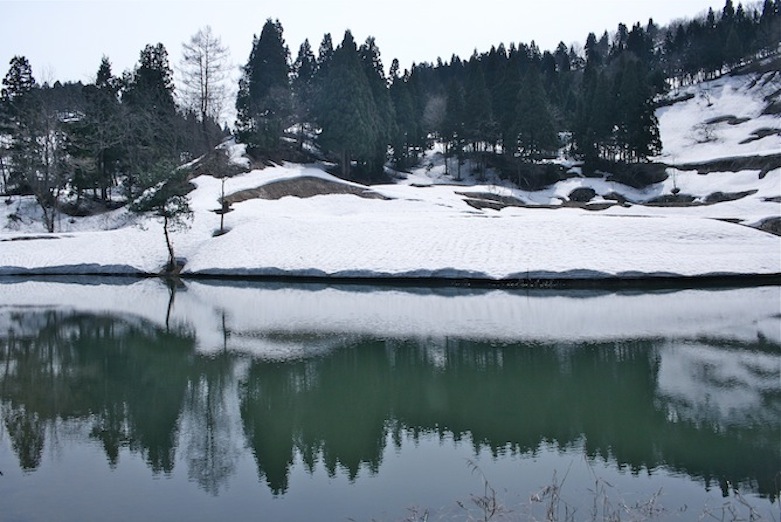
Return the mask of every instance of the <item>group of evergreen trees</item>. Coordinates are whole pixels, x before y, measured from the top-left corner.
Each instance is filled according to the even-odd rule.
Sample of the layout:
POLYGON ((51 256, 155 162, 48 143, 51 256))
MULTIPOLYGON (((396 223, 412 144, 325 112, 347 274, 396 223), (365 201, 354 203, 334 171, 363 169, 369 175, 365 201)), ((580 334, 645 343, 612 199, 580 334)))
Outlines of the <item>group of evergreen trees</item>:
POLYGON ((720 73, 743 58, 776 51, 781 39, 781 0, 766 0, 760 9, 736 6, 727 0, 722 12, 661 28, 651 20, 646 26, 620 24, 614 36, 589 34, 582 55, 561 42, 554 52, 542 51, 533 43, 497 47, 464 60, 455 55, 447 62, 415 64, 403 73, 395 59, 386 78, 376 41, 371 37, 358 47, 349 30, 335 49, 330 34, 324 36, 316 58, 308 41, 303 42, 293 62, 279 21, 267 20, 243 71, 237 102, 237 135, 257 157, 273 157, 282 153, 286 131, 292 130, 299 148, 314 140, 321 151, 340 164, 342 176, 369 179, 380 174, 389 154, 399 169, 410 166, 433 136, 443 143, 445 156, 458 158, 459 172, 465 156, 471 155, 481 172, 489 159, 502 155, 504 165, 535 161, 555 154, 562 145, 569 144, 572 153, 589 164, 599 160, 637 162, 658 153, 661 147, 653 99, 672 85, 720 73))
MULTIPOLYGON (((561 42, 554 51, 541 51, 535 43, 501 45, 463 60, 454 54, 448 62, 414 64, 404 71, 395 59, 386 74, 376 41, 371 37, 358 46, 349 30, 335 48, 330 34, 325 34, 316 53, 306 40, 293 60, 279 21, 268 20, 255 40, 238 86, 235 135, 257 159, 278 160, 303 151, 317 150, 338 164, 343 177, 369 180, 381 176, 389 158, 400 170, 412 166, 434 138, 442 143, 447 167, 458 178, 467 155, 481 173, 490 161, 504 170, 552 156, 564 145, 588 164, 602 160, 637 162, 657 153, 661 149, 653 99, 669 87, 715 75, 747 58, 777 52, 781 36, 781 0, 765 0, 761 7, 745 7, 727 0, 723 10, 661 28, 651 21, 629 27, 620 24, 615 34, 588 35, 583 54, 561 42)), ((208 151, 223 134, 216 120, 225 90, 212 79, 225 77, 225 49, 207 28, 185 46, 185 58, 196 71, 183 82, 193 103, 186 110, 175 103, 173 76, 163 44, 145 46, 135 69, 116 78, 104 57, 93 84, 38 84, 25 57, 13 57, 0 94, 0 172, 4 193, 34 193, 44 211, 47 228, 54 229, 52 214, 61 191, 67 188, 106 201, 120 182, 131 199, 148 187, 148 172, 160 172, 160 164, 175 165, 208 151)))
POLYGON ((178 165, 187 158, 202 154, 217 143, 224 133, 213 119, 201 123, 196 113, 178 108, 174 95, 173 74, 165 47, 158 44, 146 46, 140 53, 139 63, 134 70, 119 77, 113 75, 109 60, 104 57, 98 69, 94 83, 39 84, 34 78, 31 66, 24 56, 15 56, 2 83, 0 94, 0 170, 3 190, 7 193, 28 193, 35 196, 43 212, 45 228, 53 232, 60 195, 66 188, 75 192, 78 198, 88 194, 105 203, 111 201, 113 188, 122 187, 123 195, 132 199, 153 183, 148 174, 162 164, 178 165), (213 140, 206 145, 202 139, 204 126, 208 127, 213 140))

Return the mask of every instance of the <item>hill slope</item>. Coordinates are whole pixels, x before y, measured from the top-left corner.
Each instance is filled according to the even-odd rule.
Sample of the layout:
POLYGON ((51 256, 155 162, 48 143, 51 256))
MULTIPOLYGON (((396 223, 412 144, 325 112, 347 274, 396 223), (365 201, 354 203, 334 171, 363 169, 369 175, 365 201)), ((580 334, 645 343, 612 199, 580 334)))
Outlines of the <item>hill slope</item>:
MULTIPOLYGON (((669 277, 781 274, 781 238, 755 228, 772 228, 781 216, 781 168, 772 159, 781 154, 780 116, 764 113, 779 91, 779 73, 731 77, 694 86, 673 94, 678 102, 658 110, 664 150, 657 160, 671 165, 666 180, 638 190, 607 179, 575 176, 538 192, 520 191, 492 177, 481 184, 470 178, 458 184, 446 175, 438 150, 430 151, 420 167, 393 184, 368 188, 329 176, 322 165, 288 164, 249 172, 226 180, 224 188, 236 211, 225 216, 228 233, 214 237, 220 218, 214 214, 222 188, 221 181, 205 174, 192 180, 197 188, 190 195, 194 216, 189 228, 173 234, 177 255, 186 258, 185 275, 449 278, 471 278, 492 280, 669 277)), ((35 218, 35 202, 22 198, 5 205, 0 236, 0 274, 157 273, 167 260, 161 226, 150 217, 136 217, 123 208, 87 218, 61 218, 56 234, 44 236, 35 218)), ((241 147, 232 144, 227 150, 235 158, 241 147)))

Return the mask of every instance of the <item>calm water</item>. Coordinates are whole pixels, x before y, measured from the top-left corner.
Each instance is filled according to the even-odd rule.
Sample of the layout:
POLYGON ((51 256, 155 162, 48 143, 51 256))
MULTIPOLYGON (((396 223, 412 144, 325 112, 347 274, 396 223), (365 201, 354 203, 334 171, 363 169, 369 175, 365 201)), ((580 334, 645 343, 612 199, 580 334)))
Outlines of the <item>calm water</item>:
POLYGON ((551 507, 561 521, 575 510, 575 520, 602 520, 618 514, 622 520, 695 520, 709 514, 727 520, 748 515, 747 503, 768 520, 781 518, 778 496, 781 467, 781 287, 635 293, 418 290, 348 287, 257 285, 221 286, 194 282, 173 290, 158 281, 101 282, 4 280, 0 290, 0 520, 424 520, 485 518, 484 505, 496 502, 495 520, 544 519, 551 507))

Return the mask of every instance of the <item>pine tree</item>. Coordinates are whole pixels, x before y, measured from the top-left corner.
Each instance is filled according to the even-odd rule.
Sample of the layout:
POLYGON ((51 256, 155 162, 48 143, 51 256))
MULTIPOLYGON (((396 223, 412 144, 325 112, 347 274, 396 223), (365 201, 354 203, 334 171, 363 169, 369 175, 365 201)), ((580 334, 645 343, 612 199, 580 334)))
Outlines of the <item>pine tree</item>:
POLYGON ((4 190, 9 193, 13 190, 22 191, 27 189, 25 182, 25 172, 27 168, 24 164, 28 155, 24 153, 26 146, 21 142, 26 115, 32 102, 32 92, 37 85, 32 73, 31 67, 26 57, 22 56, 15 56, 11 59, 9 69, 2 82, 2 88, 0 92, 0 136, 4 137, 0 151, 0 166, 2 173, 4 190))
POLYGON ((369 85, 376 110, 376 140, 374 152, 368 166, 368 175, 381 174, 386 160, 388 146, 391 140, 391 136, 395 134, 395 126, 396 122, 395 111, 388 88, 388 81, 385 75, 379 49, 374 38, 370 36, 358 50, 363 70, 369 85))
POLYGON ((743 48, 736 26, 733 25, 730 29, 725 43, 723 53, 725 62, 730 66, 733 66, 738 64, 743 55, 743 48))
POLYGON ((620 82, 616 104, 618 116, 617 123, 617 142, 622 151, 625 160, 634 162, 643 160, 661 150, 661 144, 653 102, 653 96, 641 64, 638 60, 624 59, 621 64, 621 71, 620 82))
POLYGON ((67 124, 69 162, 74 172, 73 184, 80 196, 85 189, 100 190, 100 198, 105 202, 109 197, 109 190, 120 172, 123 156, 120 144, 128 138, 124 121, 123 108, 118 101, 119 82, 112 74, 110 61, 104 56, 99 67, 94 84, 84 86, 85 107, 82 116, 67 124))
POLYGON ((371 86, 363 69, 356 45, 350 31, 346 31, 342 43, 334 52, 325 72, 318 94, 316 115, 321 131, 319 142, 324 149, 336 155, 340 164, 343 178, 350 178, 352 160, 365 164, 373 159, 380 136, 379 129, 379 115, 372 94, 371 86))
POLYGON ((292 111, 294 119, 299 126, 298 139, 299 150, 303 150, 308 124, 313 120, 312 103, 315 87, 315 77, 317 66, 317 62, 307 38, 301 45, 292 69, 292 111))
POLYGON ((521 84, 521 88, 518 98, 518 106, 516 112, 516 125, 519 147, 523 157, 532 160, 538 160, 548 154, 555 152, 558 146, 558 140, 555 130, 545 91, 537 67, 531 67, 526 73, 521 84))
POLYGON ((239 141, 247 144, 249 152, 256 155, 274 154, 280 150, 282 136, 291 119, 292 108, 291 103, 289 52, 283 40, 283 29, 279 21, 268 19, 262 29, 260 37, 254 40, 252 50, 239 84, 239 92, 236 103, 237 115, 236 128, 239 141))
POLYGON ((180 268, 176 258, 172 239, 170 234, 173 230, 187 227, 192 217, 192 213, 186 193, 186 182, 184 178, 184 170, 177 169, 170 163, 166 161, 161 161, 150 168, 140 177, 139 184, 142 190, 129 207, 135 212, 144 213, 150 212, 162 220, 163 232, 169 259, 163 269, 163 274, 176 274, 180 268))
POLYGON ((409 150, 416 132, 417 119, 415 115, 414 106, 409 82, 403 77, 398 76, 398 60, 394 59, 391 69, 391 85, 389 91, 394 108, 395 122, 391 139, 391 145, 393 149, 393 159, 397 169, 403 169, 409 167, 409 150))
POLYGON ((455 152, 458 161, 457 180, 461 180, 461 164, 463 157, 463 150, 466 132, 465 133, 466 105, 464 89, 456 79, 452 79, 447 90, 447 109, 444 123, 443 138, 446 144, 446 151, 449 153, 455 152))
POLYGON ((465 138, 471 142, 474 150, 477 151, 480 143, 495 140, 494 133, 495 129, 490 96, 479 59, 476 53, 468 63, 465 90, 465 138))
POLYGON ((178 116, 174 99, 173 73, 169 65, 167 51, 162 43, 147 46, 140 52, 139 63, 134 72, 124 79, 125 87, 122 96, 123 105, 127 108, 126 116, 129 129, 129 139, 125 142, 129 171, 126 180, 128 193, 131 197, 135 196, 135 180, 154 165, 162 161, 175 162, 179 160, 180 146, 180 135, 177 131, 178 116))

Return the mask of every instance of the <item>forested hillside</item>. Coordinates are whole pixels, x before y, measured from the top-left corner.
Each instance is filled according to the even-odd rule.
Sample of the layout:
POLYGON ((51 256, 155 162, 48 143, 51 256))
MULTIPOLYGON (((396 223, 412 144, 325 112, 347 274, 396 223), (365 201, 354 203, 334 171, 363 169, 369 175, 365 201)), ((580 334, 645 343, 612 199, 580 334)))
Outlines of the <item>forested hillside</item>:
MULTIPOLYGON (((347 30, 338 44, 326 33, 315 52, 309 41, 302 42, 293 58, 280 21, 267 20, 253 46, 237 86, 235 135, 256 162, 330 160, 341 177, 366 182, 386 179, 386 166, 402 171, 416 164, 435 141, 442 142, 447 173, 460 180, 465 159, 480 179, 488 166, 529 189, 557 180, 555 168, 539 163, 562 153, 583 164, 585 170, 607 170, 620 164, 644 162, 662 148, 655 112, 659 96, 672 88, 715 77, 746 61, 777 54, 781 37, 781 0, 768 0, 750 8, 727 0, 723 10, 661 27, 653 22, 619 25, 614 33, 588 34, 583 47, 561 43, 554 50, 542 50, 534 43, 499 43, 486 52, 403 67, 394 59, 386 71, 377 42, 371 37, 359 45, 347 30)), ((89 205, 110 206, 133 199, 167 181, 185 191, 182 172, 174 168, 211 151, 230 131, 219 123, 222 107, 235 103, 225 97, 225 49, 207 28, 185 45, 185 82, 176 89, 167 49, 161 44, 145 46, 135 69, 116 76, 107 57, 99 64, 94 83, 38 83, 25 56, 15 56, 2 82, 0 105, 0 193, 35 195, 44 213, 47 229, 54 230, 54 214, 62 208, 64 197, 87 213, 89 205)))

